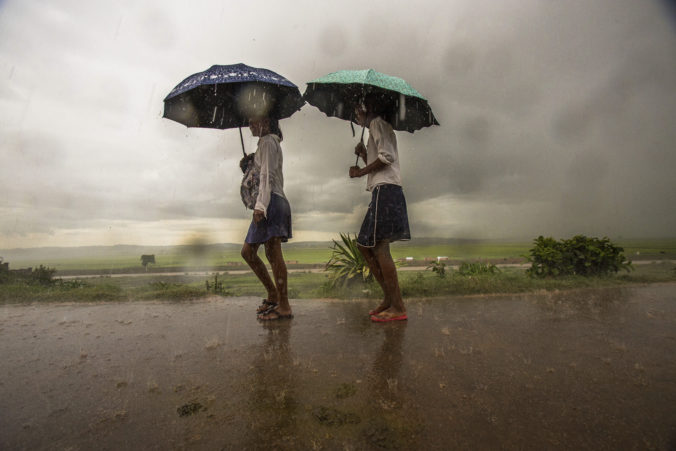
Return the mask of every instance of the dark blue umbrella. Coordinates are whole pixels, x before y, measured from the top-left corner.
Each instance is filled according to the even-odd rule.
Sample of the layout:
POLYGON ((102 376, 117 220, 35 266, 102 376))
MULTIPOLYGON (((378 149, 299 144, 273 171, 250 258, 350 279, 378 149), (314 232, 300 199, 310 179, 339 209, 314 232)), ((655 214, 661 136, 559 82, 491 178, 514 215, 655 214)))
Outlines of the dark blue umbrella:
POLYGON ((247 126, 249 118, 266 116, 278 119, 287 118, 300 109, 305 102, 300 93, 298 87, 282 76, 268 69, 250 67, 241 63, 232 65, 215 65, 204 71, 191 75, 176 86, 164 99, 164 117, 190 127, 225 129, 247 126))

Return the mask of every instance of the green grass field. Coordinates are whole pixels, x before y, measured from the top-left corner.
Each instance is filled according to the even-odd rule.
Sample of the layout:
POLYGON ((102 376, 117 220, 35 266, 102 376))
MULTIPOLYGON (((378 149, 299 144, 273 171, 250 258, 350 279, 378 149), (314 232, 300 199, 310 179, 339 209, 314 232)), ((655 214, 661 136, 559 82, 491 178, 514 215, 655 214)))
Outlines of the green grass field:
MULTIPOLYGON (((136 246, 107 247, 94 248, 90 251, 85 250, 73 251, 65 250, 59 253, 53 251, 41 253, 40 249, 21 254, 4 251, 5 261, 10 263, 12 269, 31 267, 43 265, 57 270, 57 275, 62 274, 75 273, 79 271, 106 274, 130 271, 143 272, 139 256, 143 253, 155 253, 156 264, 149 266, 149 271, 188 271, 192 269, 205 269, 216 268, 221 269, 243 267, 244 263, 239 253, 239 247, 235 245, 214 245, 206 247, 198 256, 185 248, 169 247, 158 249, 148 249, 136 246)), ((492 260, 496 263, 513 261, 521 258, 531 249, 531 242, 469 241, 459 241, 441 240, 439 244, 432 244, 429 239, 392 243, 391 250, 394 259, 404 259, 409 256, 420 262, 440 256, 448 257, 452 261, 492 260)), ((617 245, 624 247, 626 257, 632 260, 649 259, 676 259, 676 239, 646 240, 618 240, 617 245)), ((285 259, 293 265, 320 265, 327 262, 331 254, 330 243, 290 243, 283 246, 285 259)))

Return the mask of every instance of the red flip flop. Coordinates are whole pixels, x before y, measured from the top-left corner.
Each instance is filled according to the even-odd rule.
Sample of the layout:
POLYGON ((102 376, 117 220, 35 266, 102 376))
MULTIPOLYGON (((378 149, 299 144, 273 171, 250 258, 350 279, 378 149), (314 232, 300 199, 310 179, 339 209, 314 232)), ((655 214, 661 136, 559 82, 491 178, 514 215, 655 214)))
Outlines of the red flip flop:
POLYGON ((384 317, 376 315, 373 315, 370 317, 371 321, 376 322, 386 322, 399 321, 403 321, 408 319, 407 314, 404 313, 404 314, 396 316, 386 316, 384 317))

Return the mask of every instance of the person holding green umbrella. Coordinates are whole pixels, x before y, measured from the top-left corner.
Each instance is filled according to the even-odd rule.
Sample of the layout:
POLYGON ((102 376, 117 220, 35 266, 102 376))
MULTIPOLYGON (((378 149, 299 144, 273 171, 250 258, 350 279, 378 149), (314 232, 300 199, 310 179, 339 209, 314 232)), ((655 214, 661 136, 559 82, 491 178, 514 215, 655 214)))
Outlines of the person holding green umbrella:
POLYGON ((357 162, 348 170, 351 178, 367 176, 367 190, 373 194, 357 239, 358 247, 365 258, 373 275, 383 289, 384 298, 378 306, 369 312, 371 320, 375 322, 401 321, 408 319, 401 295, 396 269, 388 247, 392 241, 411 239, 405 198, 403 193, 396 137, 393 130, 412 132, 433 125, 439 125, 426 99, 402 79, 368 69, 364 70, 343 70, 331 73, 309 82, 303 98, 328 116, 355 122, 362 126, 362 141, 356 146, 357 162), (369 128, 368 144, 364 147, 363 138, 365 128, 369 128), (360 157, 367 164, 362 169, 356 165, 360 157))
POLYGON ((363 104, 355 107, 355 117, 358 124, 369 129, 369 137, 367 147, 361 141, 355 148, 355 154, 363 160, 366 166, 362 168, 356 165, 349 168, 349 176, 353 178, 367 176, 367 188, 372 194, 371 200, 357 239, 358 248, 366 260, 372 273, 383 289, 384 299, 377 307, 369 312, 371 320, 375 322, 385 322, 406 320, 407 316, 398 281, 396 267, 390 253, 390 243, 399 240, 410 240, 410 234, 406 203, 402 187, 396 137, 391 125, 383 119, 387 105, 385 100, 381 95, 370 93, 365 96, 363 104))

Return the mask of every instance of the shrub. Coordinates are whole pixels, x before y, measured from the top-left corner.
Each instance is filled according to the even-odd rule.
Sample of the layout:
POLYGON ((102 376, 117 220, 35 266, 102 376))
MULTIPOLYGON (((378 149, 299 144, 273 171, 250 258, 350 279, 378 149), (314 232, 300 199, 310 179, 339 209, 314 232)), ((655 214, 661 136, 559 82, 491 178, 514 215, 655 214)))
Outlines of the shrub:
POLYGON ((31 276, 31 280, 36 283, 43 285, 51 285, 54 281, 53 277, 56 272, 56 269, 51 268, 41 265, 37 268, 33 269, 31 276))
POLYGON ((332 253, 330 258, 326 265, 326 269, 329 273, 329 283, 330 287, 343 286, 356 281, 370 282, 373 278, 368 265, 362 254, 357 247, 356 238, 352 238, 349 234, 340 233, 342 244, 333 239, 332 253))
POLYGON ((586 237, 582 235, 577 235, 570 239, 557 241, 550 237, 545 238, 541 236, 534 240, 534 246, 526 257, 531 264, 527 272, 530 276, 539 277, 546 277, 572 275, 591 276, 601 276, 616 273, 621 269, 629 271, 633 269, 631 262, 625 258, 623 248, 616 246, 606 237, 602 239, 586 237))
POLYGON ((427 267, 427 269, 430 269, 435 273, 441 278, 444 278, 446 274, 446 264, 440 261, 432 261, 427 267))

